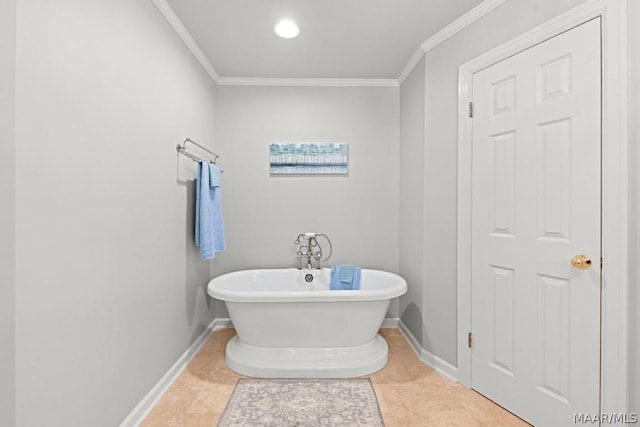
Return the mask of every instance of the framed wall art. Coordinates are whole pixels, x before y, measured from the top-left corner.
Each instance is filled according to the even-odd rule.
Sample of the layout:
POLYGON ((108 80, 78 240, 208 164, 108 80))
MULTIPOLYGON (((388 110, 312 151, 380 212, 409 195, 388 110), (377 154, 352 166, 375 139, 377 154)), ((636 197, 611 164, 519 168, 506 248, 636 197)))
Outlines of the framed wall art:
POLYGON ((270 175, 348 175, 348 144, 342 143, 271 143, 269 150, 270 175))

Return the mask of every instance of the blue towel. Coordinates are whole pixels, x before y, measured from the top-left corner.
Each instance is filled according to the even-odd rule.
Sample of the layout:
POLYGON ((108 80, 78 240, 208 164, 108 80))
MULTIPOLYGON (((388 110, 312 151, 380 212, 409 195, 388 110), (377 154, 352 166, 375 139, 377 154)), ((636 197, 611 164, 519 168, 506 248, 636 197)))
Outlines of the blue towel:
POLYGON ((360 288, 361 272, 361 267, 355 266, 348 264, 341 265, 335 265, 331 267, 331 273, 330 290, 357 290, 360 288))
POLYGON ((222 219, 220 185, 220 170, 215 166, 207 162, 199 162, 197 170, 196 187, 195 239, 196 245, 200 247, 200 259, 209 260, 213 258, 217 252, 223 252, 226 248, 222 219))
POLYGON ((220 187, 220 169, 216 166, 210 163, 208 163, 209 169, 209 183, 210 187, 220 187))
POLYGON ((350 285, 352 283, 354 275, 355 266, 348 264, 344 264, 340 266, 340 282, 350 285))

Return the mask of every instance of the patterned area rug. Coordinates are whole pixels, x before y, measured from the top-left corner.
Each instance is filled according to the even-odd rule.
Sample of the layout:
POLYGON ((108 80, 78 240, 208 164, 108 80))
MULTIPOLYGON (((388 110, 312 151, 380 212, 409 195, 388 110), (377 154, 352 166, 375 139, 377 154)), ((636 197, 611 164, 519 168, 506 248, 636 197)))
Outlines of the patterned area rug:
POLYGON ((323 426, 342 427, 383 427, 384 425, 373 386, 369 378, 357 379, 266 379, 245 378, 239 379, 217 427, 239 426, 248 427, 292 426, 305 427, 319 427, 323 426))

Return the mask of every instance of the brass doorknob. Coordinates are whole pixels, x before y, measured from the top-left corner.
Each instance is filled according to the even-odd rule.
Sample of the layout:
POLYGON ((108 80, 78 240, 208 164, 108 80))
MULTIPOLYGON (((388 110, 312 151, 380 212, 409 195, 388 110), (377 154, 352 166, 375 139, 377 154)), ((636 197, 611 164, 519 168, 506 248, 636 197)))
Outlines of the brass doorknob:
POLYGON ((592 262, 590 258, 585 255, 582 254, 574 256, 571 260, 571 263, 573 267, 580 269, 586 269, 590 268, 592 262))

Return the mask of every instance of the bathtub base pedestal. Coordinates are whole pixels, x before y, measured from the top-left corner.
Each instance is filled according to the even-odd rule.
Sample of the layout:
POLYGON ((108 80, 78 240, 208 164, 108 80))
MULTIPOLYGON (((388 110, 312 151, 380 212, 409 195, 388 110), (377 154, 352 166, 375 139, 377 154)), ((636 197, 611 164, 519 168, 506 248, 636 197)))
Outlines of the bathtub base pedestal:
POLYGON ((380 335, 376 335, 372 340, 365 344, 351 347, 325 348, 277 348, 253 346, 245 343, 236 335, 229 342, 226 348, 226 363, 231 370, 244 375, 261 378, 347 378, 370 374, 381 369, 388 363, 388 347, 386 342, 380 335))

